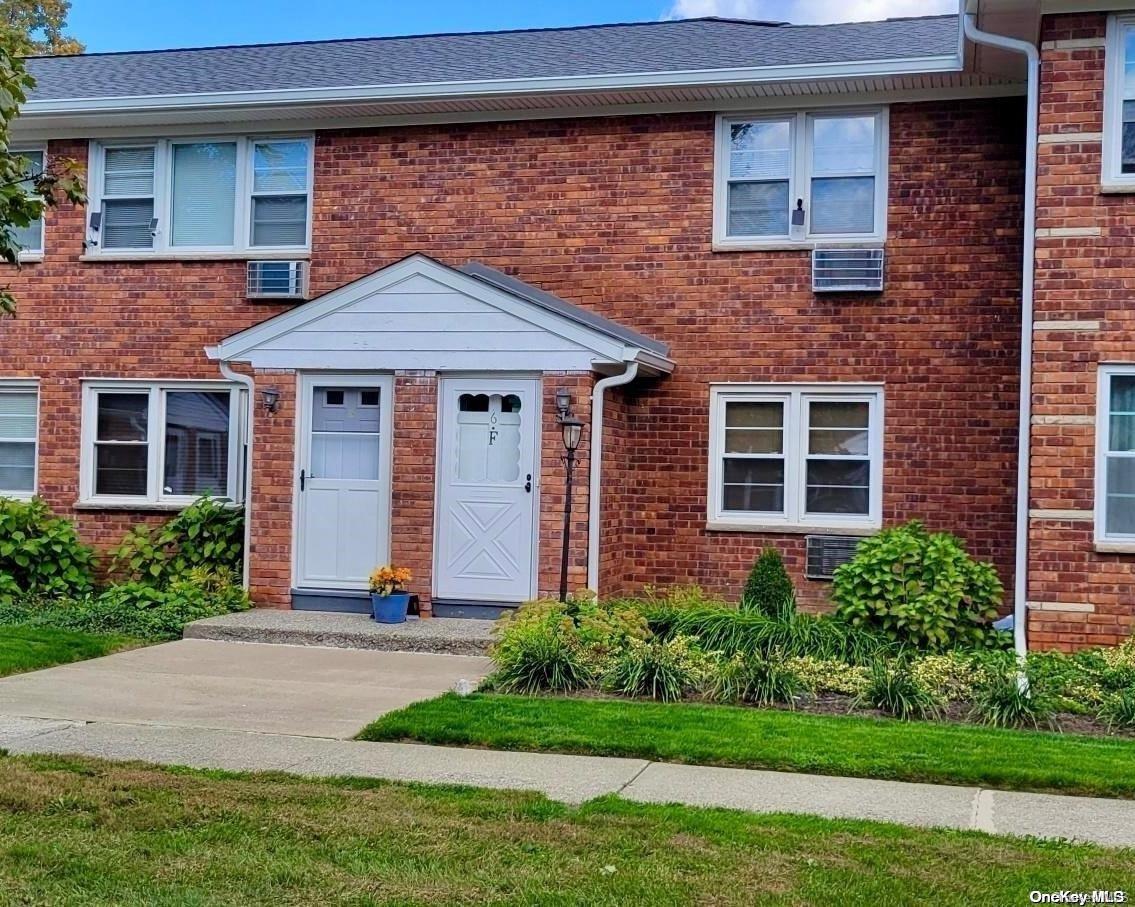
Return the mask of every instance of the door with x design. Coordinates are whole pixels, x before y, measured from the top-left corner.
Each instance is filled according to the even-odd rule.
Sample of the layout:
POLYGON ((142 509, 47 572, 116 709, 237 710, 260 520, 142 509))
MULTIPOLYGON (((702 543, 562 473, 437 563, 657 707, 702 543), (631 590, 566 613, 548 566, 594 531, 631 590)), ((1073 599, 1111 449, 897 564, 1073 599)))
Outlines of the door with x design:
POLYGON ((525 379, 447 379, 442 382, 439 436, 439 475, 436 518, 435 597, 441 599, 511 603, 525 601, 535 595, 535 505, 538 482, 537 453, 539 430, 539 381, 525 379))

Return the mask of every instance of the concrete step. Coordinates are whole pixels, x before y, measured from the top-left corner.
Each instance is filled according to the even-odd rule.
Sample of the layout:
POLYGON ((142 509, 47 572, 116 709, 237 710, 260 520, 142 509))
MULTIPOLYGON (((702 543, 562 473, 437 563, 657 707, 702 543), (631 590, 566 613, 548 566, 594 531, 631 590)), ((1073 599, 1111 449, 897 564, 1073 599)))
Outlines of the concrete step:
POLYGON ((492 640, 491 629, 494 622, 489 620, 445 618, 418 619, 412 618, 401 624, 380 624, 361 614, 257 608, 249 611, 196 621, 185 626, 183 636, 188 639, 206 639, 228 641, 375 650, 470 655, 486 655, 492 640))

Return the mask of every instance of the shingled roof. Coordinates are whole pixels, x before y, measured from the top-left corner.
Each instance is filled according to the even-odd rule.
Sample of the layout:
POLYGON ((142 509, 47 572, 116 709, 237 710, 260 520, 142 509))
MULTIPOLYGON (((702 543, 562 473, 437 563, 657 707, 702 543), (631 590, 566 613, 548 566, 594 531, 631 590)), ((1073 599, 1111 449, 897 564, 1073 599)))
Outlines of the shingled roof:
POLYGON ((31 101, 56 101, 374 86, 411 85, 652 73, 664 73, 910 59, 957 53, 959 31, 956 15, 859 23, 799 26, 777 23, 711 18, 551 29, 342 40, 30 58, 27 66, 37 81, 31 101))

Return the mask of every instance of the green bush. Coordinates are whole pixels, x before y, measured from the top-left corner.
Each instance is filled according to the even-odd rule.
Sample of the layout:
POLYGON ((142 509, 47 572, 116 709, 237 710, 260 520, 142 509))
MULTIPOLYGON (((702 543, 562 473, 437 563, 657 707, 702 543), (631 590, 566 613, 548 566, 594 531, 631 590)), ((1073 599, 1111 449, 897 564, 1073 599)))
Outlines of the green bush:
POLYGON ((822 659, 809 656, 795 656, 784 659, 784 666, 801 681, 812 694, 829 693, 852 696, 858 696, 866 688, 870 675, 869 669, 861 665, 852 665, 837 659, 822 659))
POLYGON ((1104 698, 1098 713, 1099 719, 1105 723, 1110 731, 1114 731, 1118 729, 1127 730, 1135 730, 1135 687, 1129 689, 1109 694, 1104 698))
POLYGON ((646 642, 636 639, 630 640, 626 648, 614 658, 604 678, 604 686, 611 691, 627 696, 644 697, 662 701, 675 701, 702 686, 706 673, 706 660, 687 638, 679 636, 664 642, 646 642))
POLYGON ((829 615, 794 614, 776 618, 753 612, 741 612, 725 608, 704 607, 681 610, 665 609, 647 610, 646 617, 651 630, 661 638, 683 635, 698 638, 704 651, 719 651, 727 655, 752 654, 770 657, 775 653, 788 657, 811 657, 844 661, 853 664, 867 664, 882 655, 899 653, 901 647, 885 637, 869 630, 853 627, 829 615))
POLYGON ((807 690, 805 683, 785 662, 778 658, 767 658, 755 655, 735 655, 720 664, 711 684, 710 699, 724 703, 746 703, 762 707, 774 705, 786 705, 792 709, 807 690))
POLYGON ((775 618, 785 618, 795 612, 795 588, 785 568, 782 557, 776 549, 766 548, 761 553, 754 564, 749 575, 742 595, 741 610, 760 613, 775 618))
POLYGON ((243 511, 204 495, 161 527, 145 525, 134 527, 111 553, 111 574, 120 581, 145 583, 159 589, 184 580, 190 580, 206 585, 218 580, 222 583, 236 580, 241 573, 244 534, 243 511))
POLYGON ((42 500, 20 501, 0 497, 0 603, 9 603, 27 597, 71 596, 84 594, 92 590, 94 557, 92 549, 79 541, 73 524, 68 520, 55 516, 42 500))
POLYGON ((554 608, 538 607, 531 610, 501 630, 491 652, 497 669, 486 682, 487 687, 504 692, 530 695, 542 692, 568 692, 584 688, 591 682, 594 673, 574 635, 574 623, 554 608))
POLYGON ((129 583, 113 586, 99 594, 70 599, 29 600, 0 606, 0 624, 25 624, 94 633, 113 633, 151 640, 179 639, 185 624, 195 620, 248 609, 249 601, 243 589, 235 585, 207 590, 183 580, 161 590, 143 583, 129 583))
POLYGON ((860 542, 854 557, 835 571, 832 590, 838 616, 854 626, 875 629, 898 641, 923 650, 942 650, 958 646, 979 646, 997 644, 1000 635, 991 627, 1003 598, 1003 588, 992 566, 971 559, 958 538, 948 533, 930 533, 917 521, 881 532, 860 542))
POLYGON ((857 707, 871 707, 903 720, 938 718, 941 708, 941 700, 916 679, 907 664, 901 661, 892 662, 878 661, 871 668, 867 684, 855 701, 857 707))
POLYGON ((1054 702, 1050 694, 1036 677, 1028 678, 1028 683, 1022 683, 1018 667, 1012 658, 1007 657, 994 664, 990 664, 980 681, 975 685, 972 698, 971 718, 991 726, 1013 728, 1051 726, 1054 709, 1054 702))

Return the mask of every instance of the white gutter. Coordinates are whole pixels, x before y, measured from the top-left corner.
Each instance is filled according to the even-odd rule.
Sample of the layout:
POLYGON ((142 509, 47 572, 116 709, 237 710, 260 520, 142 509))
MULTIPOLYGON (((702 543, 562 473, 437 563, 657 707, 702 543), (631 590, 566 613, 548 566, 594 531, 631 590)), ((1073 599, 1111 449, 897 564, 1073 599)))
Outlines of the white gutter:
POLYGON ((965 36, 973 42, 1025 55, 1028 63, 1023 256, 1021 317, 1019 433, 1014 581, 1014 642, 1018 657, 1023 658, 1028 652, 1027 631, 1028 551, 1029 529, 1032 371, 1033 348, 1038 126, 1039 53, 1030 42, 982 31, 977 27, 974 15, 966 14, 963 18, 965 36))
POLYGON ((588 589, 598 594, 599 580, 601 487, 603 436, 604 395, 608 388, 624 385, 634 380, 639 370, 639 362, 633 361, 628 363, 624 373, 602 379, 595 384, 592 395, 588 530, 588 589))
POLYGON ((244 497, 244 547, 242 585, 247 590, 250 584, 251 535, 252 466, 253 432, 255 397, 255 387, 253 378, 233 371, 229 362, 221 361, 218 363, 221 374, 228 380, 243 385, 247 392, 247 412, 245 422, 245 452, 242 474, 244 497))

